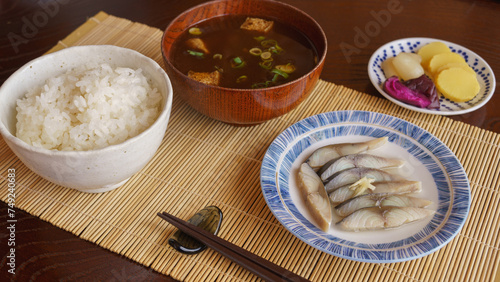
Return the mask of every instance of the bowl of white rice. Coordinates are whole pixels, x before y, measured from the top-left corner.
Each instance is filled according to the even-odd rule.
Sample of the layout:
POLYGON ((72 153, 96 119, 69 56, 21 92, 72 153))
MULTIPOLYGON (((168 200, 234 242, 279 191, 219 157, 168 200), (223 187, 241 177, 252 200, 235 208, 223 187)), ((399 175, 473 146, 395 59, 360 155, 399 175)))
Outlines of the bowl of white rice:
POLYGON ((121 186, 150 161, 158 149, 164 137, 170 114, 172 103, 172 89, 170 81, 164 70, 153 60, 133 50, 110 45, 93 45, 70 47, 38 58, 23 66, 4 82, 0 89, 0 132, 10 148, 28 168, 47 180, 59 185, 85 192, 105 192, 121 186))

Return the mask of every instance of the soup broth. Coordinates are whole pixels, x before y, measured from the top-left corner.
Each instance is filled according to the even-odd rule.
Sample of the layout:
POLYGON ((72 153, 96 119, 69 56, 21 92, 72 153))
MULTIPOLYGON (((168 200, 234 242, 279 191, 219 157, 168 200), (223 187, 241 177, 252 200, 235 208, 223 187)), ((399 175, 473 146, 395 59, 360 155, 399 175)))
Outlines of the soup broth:
POLYGON ((244 89, 252 89, 270 87, 286 83, 296 79, 308 73, 316 66, 318 59, 317 53, 309 39, 299 31, 274 19, 264 19, 273 22, 272 27, 268 32, 242 29, 241 25, 247 20, 247 16, 239 15, 231 15, 214 18, 194 25, 181 35, 172 46, 172 63, 178 70, 187 75, 194 72, 204 75, 217 71, 218 82, 214 84, 222 87, 244 89))

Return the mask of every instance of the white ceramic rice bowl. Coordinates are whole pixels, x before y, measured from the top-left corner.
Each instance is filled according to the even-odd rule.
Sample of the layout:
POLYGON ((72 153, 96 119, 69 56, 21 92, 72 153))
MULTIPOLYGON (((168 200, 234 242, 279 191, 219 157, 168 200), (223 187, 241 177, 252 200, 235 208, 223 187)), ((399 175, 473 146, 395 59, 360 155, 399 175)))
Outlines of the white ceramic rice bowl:
POLYGON ((105 192, 116 188, 124 184, 127 180, 141 169, 152 159, 163 139, 171 112, 173 91, 169 78, 163 69, 153 60, 133 50, 110 45, 91 45, 71 47, 37 58, 23 66, 4 82, 0 89, 0 132, 8 145, 12 150, 27 167, 42 177, 56 184, 84 192, 105 192), (48 78, 59 75, 74 67, 89 63, 106 63, 114 67, 141 68, 162 94, 161 111, 156 121, 148 128, 138 135, 129 139, 122 143, 95 150, 85 151, 59 151, 40 148, 29 145, 15 136, 16 128, 16 101, 27 93, 28 89, 43 85, 48 78))

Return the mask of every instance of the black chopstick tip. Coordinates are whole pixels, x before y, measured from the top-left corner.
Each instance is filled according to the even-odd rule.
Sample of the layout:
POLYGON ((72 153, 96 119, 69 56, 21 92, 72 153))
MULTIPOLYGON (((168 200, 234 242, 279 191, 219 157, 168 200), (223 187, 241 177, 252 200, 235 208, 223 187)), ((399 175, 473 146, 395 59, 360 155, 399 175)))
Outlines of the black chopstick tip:
MULTIPOLYGON (((215 206, 207 206, 194 214, 192 217, 187 220, 187 222, 205 230, 212 234, 216 235, 220 229, 223 215, 221 210, 215 206)), ((178 230, 171 234, 168 242, 173 248, 182 253, 191 255, 196 254, 201 252, 207 248, 207 246, 196 239, 188 235, 180 230, 178 230)))
POLYGON ((158 214, 161 218, 167 221, 189 235, 197 239, 204 244, 232 260, 253 273, 266 281, 308 281, 308 280, 294 273, 256 255, 246 250, 210 233, 205 230, 178 218, 165 212, 158 214))

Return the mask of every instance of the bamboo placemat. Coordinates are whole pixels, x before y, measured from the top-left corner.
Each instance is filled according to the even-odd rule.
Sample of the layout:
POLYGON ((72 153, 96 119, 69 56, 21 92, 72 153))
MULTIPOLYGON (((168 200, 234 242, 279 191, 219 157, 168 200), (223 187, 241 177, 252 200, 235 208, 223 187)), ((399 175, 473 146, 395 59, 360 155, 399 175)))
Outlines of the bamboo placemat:
MULTIPOLYGON (((0 138, 0 153, 1 187, 7 187, 7 169, 16 168, 16 206, 61 228, 176 279, 193 281, 214 280, 254 280, 253 275, 210 249, 193 256, 181 255, 168 246, 166 240, 174 228, 156 216, 156 212, 165 211, 186 219, 204 206, 217 205, 223 210, 224 220, 220 236, 313 281, 494 281, 497 272, 500 258, 500 210, 498 206, 500 185, 500 135, 440 116, 422 114, 402 108, 388 101, 320 80, 312 94, 297 108, 284 116, 254 127, 233 127, 202 116, 174 96, 172 114, 164 140, 153 160, 119 189, 100 194, 81 193, 49 183, 27 169, 0 138), (469 217, 459 235, 441 250, 425 257, 407 262, 388 264, 364 263, 347 260, 323 253, 298 240, 278 222, 268 208, 261 194, 259 173, 262 159, 270 143, 291 124, 311 115, 336 110, 364 110, 384 113, 407 120, 429 131, 445 143, 457 156, 465 168, 471 184, 472 204, 469 217)), ((162 31, 100 12, 89 20, 50 51, 74 45, 109 44, 135 49, 163 65, 160 49, 162 31)), ((0 196, 4 202, 7 198, 7 189, 1 189, 0 196)))

